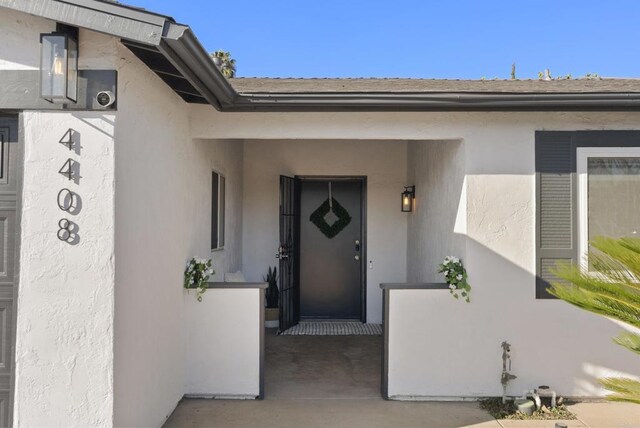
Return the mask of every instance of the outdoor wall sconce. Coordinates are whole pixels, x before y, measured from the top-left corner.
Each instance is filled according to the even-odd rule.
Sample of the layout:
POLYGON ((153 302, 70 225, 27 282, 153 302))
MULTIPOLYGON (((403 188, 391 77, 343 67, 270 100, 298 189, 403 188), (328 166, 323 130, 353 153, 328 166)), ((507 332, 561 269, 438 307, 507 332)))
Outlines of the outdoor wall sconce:
POLYGON ((412 212, 413 210, 415 198, 415 186, 405 186, 405 190, 402 194, 402 199, 401 212, 412 212))
POLYGON ((77 102, 78 86, 78 28, 58 24, 56 32, 47 34, 41 34, 40 92, 42 98, 52 103, 60 104, 77 102))

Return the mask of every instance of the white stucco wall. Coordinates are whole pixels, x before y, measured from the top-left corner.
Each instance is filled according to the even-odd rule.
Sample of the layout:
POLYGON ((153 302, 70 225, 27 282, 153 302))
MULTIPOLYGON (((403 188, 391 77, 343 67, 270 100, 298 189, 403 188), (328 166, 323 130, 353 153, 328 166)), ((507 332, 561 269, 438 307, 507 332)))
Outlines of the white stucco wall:
POLYGON ((397 280, 404 281, 406 272, 406 214, 400 212, 400 197, 406 178, 406 142, 400 141, 273 140, 269 141, 246 140, 244 150, 244 209, 243 232, 243 268, 248 281, 261 281, 269 266, 277 265, 275 254, 279 245, 279 175, 286 175, 346 175, 367 176, 367 322, 380 323, 382 317, 381 308, 382 296, 378 283, 397 280))
POLYGON ((20 278, 18 298, 14 426, 109 426, 112 422, 113 402, 114 240, 114 115, 95 113, 33 113, 23 113, 25 154, 20 278), (81 196, 81 210, 74 216, 60 210, 56 203, 56 195, 65 186, 81 196), (60 218, 68 218, 79 226, 77 245, 61 242, 56 235, 60 218), (77 186, 57 172, 69 156, 79 162, 81 178, 77 186), (57 143, 71 126, 78 133, 82 148, 79 156, 57 143))
POLYGON ((256 398, 260 393, 260 329, 263 328, 260 306, 264 304, 259 289, 237 288, 239 289, 208 289, 203 296, 202 302, 197 301, 194 291, 184 292, 186 353, 184 361, 185 371, 185 394, 198 397, 235 398, 256 398))
POLYGON ((182 283, 185 264, 191 257, 212 257, 217 279, 226 271, 239 269, 241 264, 242 180, 242 143, 237 141, 192 140, 189 136, 186 104, 124 47, 118 46, 118 55, 122 60, 119 71, 120 96, 116 136, 116 232, 115 410, 114 419, 117 426, 161 426, 184 393, 184 361, 185 357, 184 316, 182 283), (225 175, 227 188, 225 249, 212 254, 210 250, 211 200, 211 174, 214 169, 225 175))
POLYGON ((0 44, 0 69, 25 70, 38 70, 40 66, 40 34, 55 31, 55 22, 37 18, 18 12, 2 8, 0 11, 0 44))
MULTIPOLYGON (((240 140, 202 140, 197 143, 202 144, 206 151, 203 159, 204 167, 209 169, 208 194, 209 201, 211 197, 211 171, 215 170, 225 177, 226 194, 225 199, 225 243, 223 249, 212 251, 210 255, 215 273, 211 276, 210 281, 224 281, 224 273, 241 271, 242 267, 243 186, 243 176, 244 164, 243 151, 244 143, 240 140)), ((207 214, 206 219, 207 224, 204 229, 200 229, 206 236, 207 242, 210 242, 210 216, 207 214)), ((204 213, 210 213, 210 208, 204 213)), ((204 173, 198 172, 199 176, 204 173)))
POLYGON ((450 255, 465 259, 466 207, 466 199, 464 146, 462 141, 453 141, 412 141, 408 143, 407 159, 408 165, 407 184, 416 186, 416 195, 415 210, 408 215, 407 250, 407 282, 443 282, 443 276, 436 271, 438 266, 446 256, 450 255))
MULTIPOLYGON (((512 344, 513 372, 519 377, 508 386, 515 393, 542 384, 549 384, 565 395, 600 396, 605 393, 597 382, 597 377, 614 372, 638 376, 636 356, 610 341, 621 329, 609 320, 587 313, 560 301, 535 300, 535 193, 534 142, 536 130, 640 129, 640 113, 565 112, 561 113, 327 113, 245 114, 223 115, 203 106, 191 106, 191 128, 193 136, 215 138, 325 139, 459 140, 464 150, 465 176, 463 202, 455 196, 458 207, 455 223, 446 222, 447 233, 465 235, 464 257, 473 291, 471 304, 455 301, 446 292, 413 299, 397 312, 415 316, 404 330, 406 341, 427 344, 430 348, 447 349, 451 335, 461 344, 449 358, 447 379, 435 380, 427 366, 440 364, 427 349, 419 364, 412 365, 411 384, 395 386, 406 389, 412 395, 495 395, 500 392, 501 342, 506 339, 512 344), (447 310, 449 303, 458 303, 455 308, 447 310)), ((416 233, 429 235, 422 225, 416 233)), ((268 230, 274 223, 253 231, 268 230)), ((434 266, 417 269, 426 272, 434 266)))
MULTIPOLYGON (((24 146, 25 150, 20 275, 18 294, 14 426, 76 426, 83 425, 110 426, 113 420, 113 333, 114 311, 114 138, 116 115, 112 113, 23 112, 22 117, 24 146), (64 186, 80 195, 81 207, 76 214, 68 214, 60 210, 56 203, 56 195, 64 186), (68 218, 78 226, 78 240, 73 246, 62 242, 56 237, 58 220, 68 218), (80 178, 77 183, 71 182, 57 172, 69 157, 80 164, 80 178), (70 152, 58 142, 71 127, 75 132, 81 148, 70 152)), ((0 32, 5 41, 0 48, 0 69, 35 69, 39 67, 39 34, 55 29, 55 23, 2 9, 0 16, 0 32)), ((110 50, 98 47, 105 41, 82 32, 80 49, 86 50, 80 61, 80 68, 103 66, 113 60, 110 50)))

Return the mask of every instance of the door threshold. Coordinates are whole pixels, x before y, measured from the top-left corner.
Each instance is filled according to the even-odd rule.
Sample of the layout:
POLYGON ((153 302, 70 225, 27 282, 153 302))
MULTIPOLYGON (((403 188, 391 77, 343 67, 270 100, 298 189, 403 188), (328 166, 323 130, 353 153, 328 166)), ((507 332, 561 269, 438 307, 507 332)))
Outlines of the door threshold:
POLYGON ((353 322, 357 322, 361 323, 363 322, 359 319, 340 319, 314 318, 306 318, 300 320, 300 323, 311 322, 315 323, 320 322, 325 322, 329 323, 333 322, 336 323, 353 322))

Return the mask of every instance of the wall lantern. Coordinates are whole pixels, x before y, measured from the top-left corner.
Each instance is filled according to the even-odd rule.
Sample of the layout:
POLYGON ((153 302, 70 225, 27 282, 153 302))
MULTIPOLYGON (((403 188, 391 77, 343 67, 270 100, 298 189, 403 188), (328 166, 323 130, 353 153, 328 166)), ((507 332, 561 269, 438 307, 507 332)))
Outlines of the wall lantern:
POLYGON ((78 84, 78 28, 58 24, 56 33, 41 34, 40 92, 42 98, 52 103, 62 104, 77 102, 78 84))
POLYGON ((401 212, 412 212, 413 210, 415 198, 415 186, 406 186, 404 192, 402 192, 402 199, 401 212))

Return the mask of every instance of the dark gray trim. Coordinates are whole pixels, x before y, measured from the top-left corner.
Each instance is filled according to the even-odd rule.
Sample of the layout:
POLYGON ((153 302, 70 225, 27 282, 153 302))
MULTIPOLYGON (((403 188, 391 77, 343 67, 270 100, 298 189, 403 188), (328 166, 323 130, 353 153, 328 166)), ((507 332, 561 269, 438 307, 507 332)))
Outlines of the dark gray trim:
POLYGON ((266 359, 265 347, 265 288, 260 288, 259 293, 260 297, 258 302, 259 308, 259 348, 260 346, 259 354, 259 394, 257 398, 261 400, 264 399, 265 393, 264 391, 265 387, 265 357, 266 359))
POLYGON ((18 302, 20 272, 21 260, 20 256, 21 242, 22 196, 24 172, 24 152, 25 148, 24 129, 24 119, 21 113, 16 118, 17 141, 19 157, 17 162, 16 181, 16 210, 15 241, 14 290, 12 310, 13 311, 11 323, 12 327, 11 336, 12 345, 11 354, 12 363, 10 393, 13 398, 10 402, 9 414, 8 418, 9 422, 9 426, 13 426, 13 421, 14 411, 13 407, 15 396, 16 347, 17 335, 17 324, 18 302))
POLYGON ((381 381, 381 394, 383 399, 389 400, 388 390, 389 372, 389 301, 390 289, 383 288, 383 338, 382 361, 381 368, 382 366, 381 381))
POLYGON ((578 245, 579 235, 578 190, 576 153, 578 147, 640 147, 640 130, 613 130, 609 131, 536 131, 535 136, 536 205, 536 282, 535 295, 536 299, 555 299, 547 290, 551 283, 549 282, 559 280, 544 268, 543 264, 555 265, 557 261, 566 260, 576 264, 580 258, 578 245), (560 179, 564 176, 569 182, 571 196, 566 201, 564 208, 570 210, 570 221, 569 230, 552 230, 555 237, 562 233, 570 236, 570 240, 565 245, 543 248, 542 241, 542 176, 560 179), (558 149, 563 149, 570 158, 563 158, 558 149))
POLYGON ((207 289, 265 289, 268 287, 268 283, 260 282, 207 282, 207 289))
POLYGON ((466 93, 314 93, 280 94, 271 94, 239 94, 236 103, 222 110, 232 112, 263 111, 439 111, 490 111, 513 110, 533 111, 544 110, 579 110, 583 109, 606 110, 613 108, 635 110, 640 108, 640 93, 601 93, 555 94, 540 93, 536 94, 504 94, 490 93, 486 94, 466 93))
POLYGON ((78 102, 63 105, 49 102, 40 97, 40 75, 39 70, 0 70, 0 110, 50 110, 57 111, 61 110, 86 111, 112 111, 117 110, 117 70, 79 70, 78 83, 78 102), (108 90, 116 94, 116 103, 107 109, 99 106, 95 100, 97 93, 103 90, 108 90))
POLYGON ((382 290, 401 289, 411 289, 448 290, 449 288, 448 284, 444 283, 383 283, 379 285, 382 290))
POLYGON ((171 22, 171 18, 116 4, 92 0, 39 0, 35 1, 15 0, 0 0, 0 6, 62 23, 95 31, 147 44, 157 45, 162 37, 166 23, 171 22))

